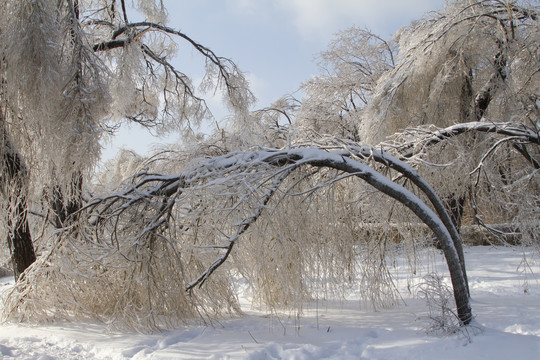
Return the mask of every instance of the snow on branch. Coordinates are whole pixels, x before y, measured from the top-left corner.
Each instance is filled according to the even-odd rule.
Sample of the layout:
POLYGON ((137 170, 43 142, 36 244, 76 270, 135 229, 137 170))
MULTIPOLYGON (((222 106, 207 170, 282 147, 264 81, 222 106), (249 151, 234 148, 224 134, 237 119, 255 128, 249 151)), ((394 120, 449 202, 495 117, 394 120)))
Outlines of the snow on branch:
POLYGON ((260 206, 256 208, 253 214, 244 219, 241 223, 237 224, 238 229, 234 235, 228 237, 229 243, 226 247, 226 251, 224 255, 215 260, 201 276, 187 285, 185 290, 189 291, 196 286, 200 288, 209 276, 227 260, 232 251, 233 247, 241 235, 249 229, 250 225, 254 223, 260 216, 266 206, 285 178, 290 174, 291 170, 282 173, 275 179, 272 182, 272 186, 264 195, 260 202, 260 206))

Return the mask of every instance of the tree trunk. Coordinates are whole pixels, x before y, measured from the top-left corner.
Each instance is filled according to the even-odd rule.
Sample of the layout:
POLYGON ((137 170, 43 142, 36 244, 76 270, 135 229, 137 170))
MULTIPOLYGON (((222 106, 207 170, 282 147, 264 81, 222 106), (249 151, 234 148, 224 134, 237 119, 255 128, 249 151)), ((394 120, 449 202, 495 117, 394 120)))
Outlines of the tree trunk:
POLYGON ((48 194, 50 206, 54 216, 54 224, 56 228, 62 228, 75 221, 77 212, 81 209, 83 204, 82 197, 82 191, 83 177, 80 171, 77 171, 72 174, 71 188, 67 189, 67 199, 60 186, 54 186, 49 196, 48 194))
POLYGON ((27 216, 28 214, 27 206, 26 187, 25 182, 27 174, 24 164, 19 154, 15 152, 4 130, 1 152, 2 152, 2 172, 1 176, 3 181, 1 188, 3 194, 8 201, 7 215, 8 231, 7 240, 10 251, 15 280, 18 280, 20 276, 36 259, 27 216))
POLYGON ((10 217, 8 221, 9 228, 8 233, 8 243, 10 250, 15 280, 18 280, 20 276, 36 259, 27 217, 26 198, 22 195, 16 200, 18 204, 12 205, 16 209, 10 209, 10 217))

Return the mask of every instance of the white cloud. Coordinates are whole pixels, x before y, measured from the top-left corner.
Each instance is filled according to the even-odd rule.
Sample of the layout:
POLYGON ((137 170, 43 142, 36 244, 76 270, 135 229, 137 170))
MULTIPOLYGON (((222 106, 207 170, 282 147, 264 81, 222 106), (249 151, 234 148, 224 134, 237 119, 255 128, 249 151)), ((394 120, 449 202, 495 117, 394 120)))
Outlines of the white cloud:
POLYGON ((265 80, 261 77, 260 77, 255 74, 250 72, 246 74, 250 87, 251 91, 255 94, 264 94, 267 89, 267 84, 265 80))
POLYGON ((304 35, 319 31, 322 29, 328 29, 340 17, 338 13, 343 11, 341 2, 344 0, 335 0, 331 1, 321 0, 277 0, 281 7, 287 11, 292 13, 294 17, 296 26, 304 35))
POLYGON ((311 0, 226 0, 227 7, 233 12, 244 14, 257 22, 270 21, 284 25, 292 24, 303 37, 312 40, 325 42, 333 36, 336 32, 353 26, 366 27, 383 36, 389 36, 403 25, 407 25, 409 21, 420 17, 427 11, 443 7, 445 0, 311 0))
MULTIPOLYGON (((376 32, 388 27, 389 23, 394 22, 398 19, 409 18, 418 18, 428 10, 434 7, 434 0, 380 0, 376 1, 370 0, 275 0, 282 9, 292 14, 296 26, 303 35, 308 37, 319 36, 327 36, 353 25, 371 28, 376 32)), ((437 0, 442 8, 444 0, 437 0)))
POLYGON ((263 18, 273 11, 273 2, 276 0, 226 0, 227 7, 233 11, 231 12, 238 12, 257 20, 263 18))

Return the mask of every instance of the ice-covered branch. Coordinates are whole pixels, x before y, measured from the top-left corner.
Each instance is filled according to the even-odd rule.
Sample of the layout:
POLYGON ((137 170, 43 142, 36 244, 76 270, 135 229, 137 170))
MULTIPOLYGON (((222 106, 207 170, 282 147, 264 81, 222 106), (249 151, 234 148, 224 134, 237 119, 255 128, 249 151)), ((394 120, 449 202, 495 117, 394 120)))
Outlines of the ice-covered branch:
POLYGON ((212 274, 215 270, 225 262, 231 253, 235 244, 241 235, 246 232, 249 228, 260 216, 270 200, 282 183, 291 172, 293 170, 289 170, 281 173, 272 181, 272 185, 266 192, 260 200, 258 206, 252 214, 236 225, 238 229, 235 234, 228 236, 228 245, 222 247, 226 249, 226 251, 222 256, 217 259, 195 280, 189 283, 186 287, 186 291, 189 291, 197 286, 201 287, 204 283, 212 274))
POLYGON ((424 129, 408 129, 403 131, 410 135, 416 134, 415 140, 403 142, 398 141, 395 145, 389 144, 383 144, 383 146, 395 147, 404 158, 409 158, 419 153, 432 146, 448 140, 461 134, 478 132, 496 134, 510 136, 519 141, 540 145, 540 135, 538 130, 521 123, 502 122, 498 123, 489 121, 482 121, 478 122, 460 123, 446 128, 433 131, 427 131, 424 129))
POLYGON ((209 48, 195 41, 190 37, 184 33, 164 25, 148 21, 128 23, 116 29, 112 34, 111 39, 96 43, 93 47, 94 51, 105 51, 117 48, 122 48, 134 42, 139 42, 143 52, 152 59, 165 67, 169 71, 175 75, 189 92, 192 97, 194 93, 184 80, 185 76, 172 66, 165 58, 158 55, 147 46, 142 40, 143 35, 147 32, 152 31, 164 34, 176 36, 186 41, 204 57, 208 63, 216 67, 218 76, 217 83, 223 82, 229 98, 233 106, 244 107, 253 100, 253 96, 247 87, 242 74, 234 62, 227 58, 218 56, 209 48), (127 36, 120 38, 121 36, 127 34, 127 36))

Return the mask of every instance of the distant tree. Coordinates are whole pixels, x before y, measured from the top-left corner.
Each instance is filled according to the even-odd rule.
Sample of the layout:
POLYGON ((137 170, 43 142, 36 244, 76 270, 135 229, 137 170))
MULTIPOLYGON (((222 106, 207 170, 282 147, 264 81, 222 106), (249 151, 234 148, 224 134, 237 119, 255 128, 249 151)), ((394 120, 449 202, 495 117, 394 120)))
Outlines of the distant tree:
POLYGON ((203 90, 224 89, 230 105, 240 119, 252 99, 245 78, 232 61, 218 56, 186 35, 165 25, 166 11, 161 1, 141 0, 132 5, 142 12, 146 21, 132 22, 125 1, 67 0, 38 0, 34 1, 3 1, 0 7, 1 26, 0 31, 1 122, 3 138, 1 171, 4 176, 3 198, 7 209, 4 214, 16 278, 33 260, 33 251, 24 251, 24 255, 18 255, 18 249, 30 249, 32 245, 28 224, 28 206, 45 202, 39 200, 44 194, 47 205, 42 213, 55 227, 63 227, 81 207, 84 182, 100 159, 100 140, 112 133, 124 122, 136 123, 156 133, 185 130, 211 116, 204 100, 198 93, 189 77, 171 64, 175 38, 186 42, 202 55, 206 65, 206 75, 203 81, 203 90))
MULTIPOLYGON (((535 130, 540 119, 540 75, 537 64, 540 59, 538 7, 523 1, 479 1, 459 0, 452 1, 440 12, 432 13, 400 30, 391 41, 386 41, 368 31, 356 28, 339 33, 329 49, 321 54, 322 75, 310 80, 303 85, 306 97, 297 112, 298 124, 305 124, 317 132, 356 140, 373 145, 380 145, 387 149, 412 140, 408 129, 417 128, 414 133, 436 131, 456 124, 483 121, 521 123, 535 130)), ((423 151, 422 162, 418 164, 419 170, 442 195, 459 229, 464 211, 468 211, 468 220, 484 218, 485 222, 502 223, 509 222, 516 217, 518 209, 510 205, 514 201, 502 190, 504 186, 521 181, 523 171, 539 153, 534 145, 507 142, 490 157, 492 166, 484 168, 480 180, 486 184, 472 187, 469 176, 498 138, 467 131, 466 135, 449 139, 423 151), (496 191, 485 191, 493 185, 496 191), (437 171, 430 165, 438 164, 437 171)))
MULTIPOLYGON (((450 2, 442 12, 433 14, 401 30, 395 37, 399 50, 395 67, 380 77, 370 102, 359 118, 361 140, 376 145, 396 133, 402 133, 406 139, 408 129, 422 127, 429 132, 429 126, 444 128, 461 123, 484 121, 519 123, 536 130, 539 119, 540 77, 537 64, 540 60, 540 31, 538 6, 527 6, 527 2, 513 1, 459 1, 450 2)), ((510 222, 517 216, 517 208, 509 205, 513 202, 503 188, 521 181, 524 170, 538 154, 538 147, 524 143, 508 142, 491 155, 491 166, 481 169, 487 175, 480 177, 485 183, 472 189, 468 174, 474 171, 493 144, 494 138, 477 132, 467 132, 466 136, 449 139, 425 150, 420 171, 446 199, 459 228, 466 198, 470 198, 469 214, 473 213, 473 219, 485 218, 485 222, 500 223, 510 222), (442 165, 435 171, 428 164, 442 165)))
POLYGON ((322 134, 327 134, 359 141, 359 115, 369 102, 379 78, 395 66, 395 43, 386 41, 367 30, 352 28, 338 33, 335 40, 331 42, 329 49, 319 55, 319 65, 323 74, 306 81, 302 86, 305 96, 297 115, 298 125, 304 125, 322 134))

